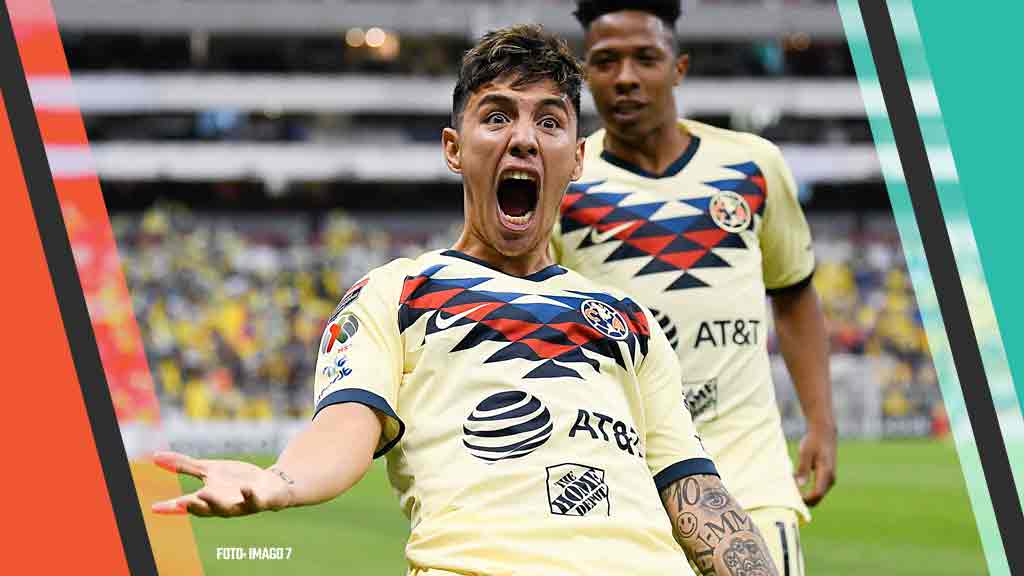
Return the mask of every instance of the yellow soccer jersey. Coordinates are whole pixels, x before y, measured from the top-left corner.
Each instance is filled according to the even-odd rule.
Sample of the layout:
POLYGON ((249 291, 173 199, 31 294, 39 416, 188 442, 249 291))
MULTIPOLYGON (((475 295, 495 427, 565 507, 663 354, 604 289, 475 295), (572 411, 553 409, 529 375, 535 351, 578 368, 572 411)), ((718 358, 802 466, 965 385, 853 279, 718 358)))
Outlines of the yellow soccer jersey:
POLYGON ((745 509, 767 506, 789 507, 810 519, 794 481, 771 379, 766 342, 767 307, 765 293, 809 283, 814 267, 810 233, 797 199, 793 179, 777 147, 758 137, 681 119, 680 126, 691 134, 691 142, 684 154, 661 176, 647 173, 603 151, 604 130, 588 137, 583 177, 566 192, 552 242, 558 263, 630 294, 649 307, 679 356, 687 403, 702 440, 718 466, 727 487, 745 509))
POLYGON ((373 271, 348 292, 329 322, 320 344, 315 391, 315 410, 340 402, 362 402, 388 417, 375 455, 387 454, 390 480, 412 525, 406 552, 412 571, 427 569, 494 576, 512 574, 691 574, 660 499, 659 489, 689 474, 718 474, 701 446, 688 413, 679 409, 680 373, 671 346, 649 312, 619 292, 608 292, 574 272, 553 265, 527 277, 511 277, 468 255, 450 250, 392 262, 373 271))

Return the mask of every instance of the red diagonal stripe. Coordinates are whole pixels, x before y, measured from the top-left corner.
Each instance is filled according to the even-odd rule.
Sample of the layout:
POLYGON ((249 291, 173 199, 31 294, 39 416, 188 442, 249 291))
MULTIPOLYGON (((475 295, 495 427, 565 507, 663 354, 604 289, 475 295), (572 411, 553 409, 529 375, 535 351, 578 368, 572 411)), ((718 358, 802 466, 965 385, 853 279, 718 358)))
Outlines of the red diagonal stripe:
POLYGON ((465 289, 457 287, 452 289, 435 292, 423 295, 409 301, 408 305, 413 308, 428 309, 441 309, 445 303, 457 294, 461 293, 465 289))
POLYGON ((659 254, 656 258, 673 265, 682 270, 688 269, 708 251, 704 250, 693 250, 689 251, 667 254, 659 254))
POLYGON ((532 338, 523 338, 520 342, 526 344, 536 353, 540 356, 546 359, 554 358, 562 354, 578 347, 578 345, 561 345, 552 343, 544 340, 532 338))
POLYGON ((727 232, 718 228, 713 229, 684 232, 683 236, 688 239, 693 241, 709 249, 718 245, 727 234, 727 232))
POLYGON ((536 323, 510 319, 486 319, 481 322, 504 335, 510 341, 515 343, 538 329, 541 325, 536 323))
POLYGON ((564 333, 568 340, 578 345, 581 345, 599 338, 604 337, 596 330, 588 325, 572 322, 563 322, 565 323, 551 324, 547 325, 564 333))
POLYGON ((82 120, 77 110, 55 110, 39 109, 36 114, 42 136, 46 144, 69 145, 87 145, 87 137, 82 120))
POLYGON ((625 242, 649 254, 654 255, 659 253, 675 239, 676 235, 669 235, 665 236, 660 236, 640 238, 628 238, 625 242))
POLYGON ((600 221, 615 209, 613 206, 607 206, 603 207, 585 208, 575 210, 568 214, 568 216, 578 221, 592 225, 600 221))

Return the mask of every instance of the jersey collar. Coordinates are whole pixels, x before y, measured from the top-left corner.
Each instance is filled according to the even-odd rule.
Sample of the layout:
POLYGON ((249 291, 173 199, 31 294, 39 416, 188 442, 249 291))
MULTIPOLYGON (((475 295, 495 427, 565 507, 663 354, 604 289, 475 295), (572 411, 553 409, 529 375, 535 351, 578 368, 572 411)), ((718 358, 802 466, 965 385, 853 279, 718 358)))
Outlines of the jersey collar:
POLYGON ((679 158, 666 168, 662 174, 656 174, 643 169, 628 161, 618 157, 606 150, 602 150, 601 154, 601 158, 605 161, 613 165, 635 174, 648 178, 656 179, 674 176, 680 172, 690 161, 696 153, 700 143, 700 138, 692 133, 690 135, 690 142, 679 158))
POLYGON ((513 277, 536 282, 540 282, 559 275, 566 273, 566 269, 556 264, 553 264, 545 268, 526 276, 517 276, 509 274, 499 269, 487 262, 477 258, 453 249, 442 251, 441 255, 465 260, 503 274, 513 277))

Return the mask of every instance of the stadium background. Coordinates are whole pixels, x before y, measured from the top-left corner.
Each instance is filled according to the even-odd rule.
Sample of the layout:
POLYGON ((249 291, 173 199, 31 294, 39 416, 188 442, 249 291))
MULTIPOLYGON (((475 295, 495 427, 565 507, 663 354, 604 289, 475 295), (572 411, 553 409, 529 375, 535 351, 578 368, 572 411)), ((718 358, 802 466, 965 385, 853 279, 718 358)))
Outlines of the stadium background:
MULTIPOLYGON (((310 414, 314 351, 326 317, 345 288, 377 264, 451 243, 461 216, 461 188, 442 163, 437 136, 447 120, 454 70, 460 54, 482 31, 515 22, 535 21, 564 34, 579 52, 583 43, 568 0, 462 1, 330 0, 288 3, 281 0, 60 0, 53 1, 91 145, 91 162, 101 179, 132 304, 105 297, 105 259, 95 233, 77 226, 73 209, 65 213, 85 288, 99 295, 89 311, 112 329, 96 331, 104 360, 120 358, 107 373, 130 456, 164 444, 195 454, 240 454, 264 462, 310 414), (117 335, 133 314, 142 333, 142 351, 117 335)), ((680 29, 692 70, 678 93, 684 115, 717 125, 760 133, 780 145, 797 178, 819 261, 815 282, 824 304, 833 353, 832 368, 841 436, 839 487, 819 510, 804 539, 811 574, 844 574, 871 568, 890 574, 983 574, 983 563, 954 450, 944 439, 949 429, 839 16, 833 3, 808 0, 687 0, 680 29)), ((215 546, 281 545, 293 539, 302 558, 287 567, 348 566, 342 573, 399 573, 405 527, 379 468, 354 492, 321 511, 304 510, 239 522, 194 522, 195 538, 208 573, 248 573, 271 566, 234 566, 212 558, 215 546)), ((788 435, 800 438, 800 409, 778 355, 775 378, 788 435)), ((81 155, 70 149, 50 154, 54 172, 80 170, 81 155)), ((588 96, 584 96, 587 130, 598 125, 588 96)))

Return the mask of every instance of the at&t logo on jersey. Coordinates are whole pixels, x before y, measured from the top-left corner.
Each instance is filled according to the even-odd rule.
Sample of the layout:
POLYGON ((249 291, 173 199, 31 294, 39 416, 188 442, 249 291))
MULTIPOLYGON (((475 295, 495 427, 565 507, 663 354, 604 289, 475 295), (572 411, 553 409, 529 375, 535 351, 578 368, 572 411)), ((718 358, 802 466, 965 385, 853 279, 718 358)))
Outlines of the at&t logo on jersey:
POLYGON ((554 425, 549 411, 537 397, 522 391, 505 391, 490 395, 479 403, 468 417, 464 427, 464 444, 472 456, 491 464, 503 460, 525 457, 544 444, 551 437, 554 425))
POLYGON ((731 191, 720 191, 711 198, 709 205, 709 211, 713 221, 721 228, 729 232, 737 233, 746 230, 750 225, 752 217, 749 205, 743 196, 731 191))
POLYGON ((602 302, 595 300, 588 300, 582 303, 581 310, 584 317, 591 326, 606 336, 615 340, 625 340, 629 334, 628 326, 622 316, 612 307, 602 302))
POLYGON ((585 516, 589 514, 610 516, 610 505, 609 488, 605 480, 604 470, 580 464, 569 463, 547 467, 547 487, 550 510, 553 515, 576 516, 585 516))

